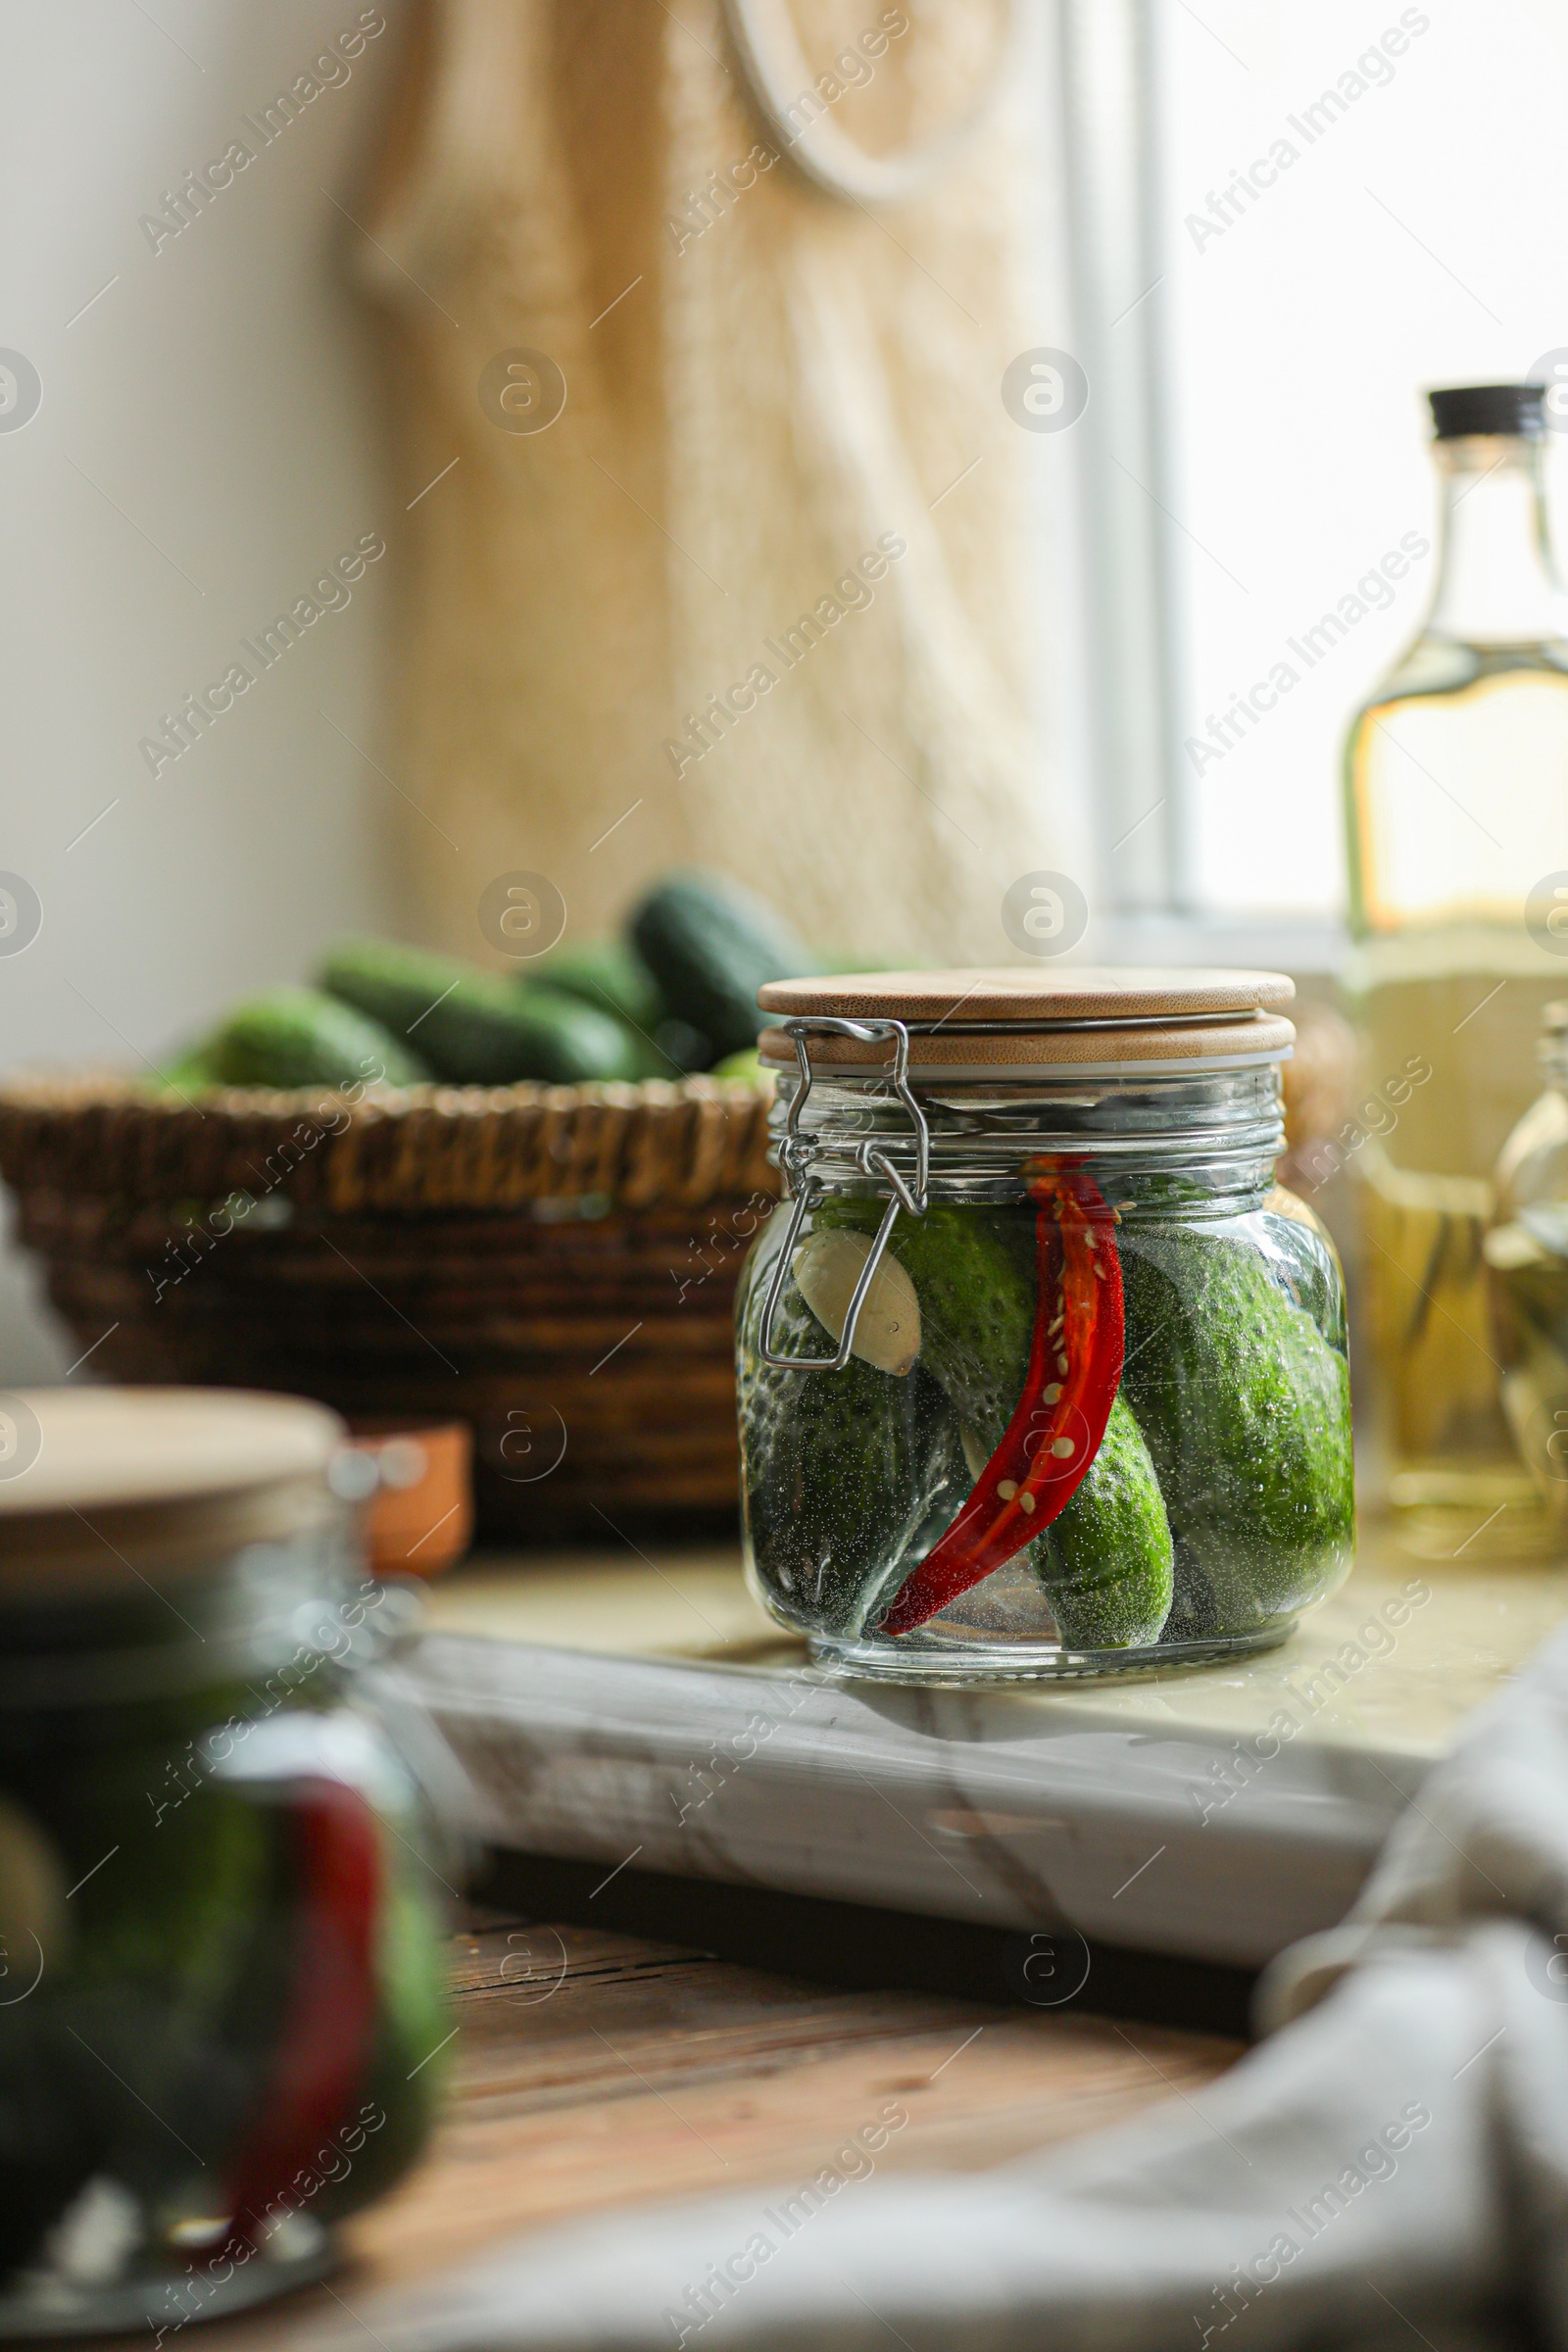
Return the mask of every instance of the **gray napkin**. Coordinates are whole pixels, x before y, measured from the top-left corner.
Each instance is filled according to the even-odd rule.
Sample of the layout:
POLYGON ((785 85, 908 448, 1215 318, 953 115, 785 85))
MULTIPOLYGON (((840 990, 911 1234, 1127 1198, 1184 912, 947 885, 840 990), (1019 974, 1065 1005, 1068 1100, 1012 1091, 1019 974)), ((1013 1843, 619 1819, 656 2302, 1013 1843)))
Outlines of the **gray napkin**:
POLYGON ((1484 1711, 1421 1788, 1346 1925, 1287 1952, 1265 1979, 1260 2007, 1272 2036, 1197 2100, 1184 2097, 1113 2132, 979 2175, 877 2178, 872 2155, 809 2196, 798 2184, 620 2213, 547 2231, 428 2286, 361 2303, 340 2339, 364 2352, 367 2327, 387 2352, 457 2352, 460 2347, 811 2347, 813 2352, 1040 2352, 1040 2348, 1333 2347, 1335 2352, 1457 2352, 1503 2345, 1568 2346, 1568 1630, 1484 1711))

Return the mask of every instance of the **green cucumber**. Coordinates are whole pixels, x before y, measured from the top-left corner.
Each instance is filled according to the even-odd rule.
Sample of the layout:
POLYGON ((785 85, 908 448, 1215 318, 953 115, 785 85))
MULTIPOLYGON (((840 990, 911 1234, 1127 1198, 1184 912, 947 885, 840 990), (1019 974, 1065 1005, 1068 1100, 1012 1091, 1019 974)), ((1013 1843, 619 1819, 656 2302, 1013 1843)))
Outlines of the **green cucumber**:
POLYGON ((223 1084, 211 1056, 203 1048, 189 1048, 169 1061, 158 1073, 158 1085, 163 1092, 190 1097, 216 1088, 223 1084))
POLYGON ((220 1084, 289 1089, 312 1086, 382 1083, 398 1086, 417 1083, 430 1074, 418 1055, 376 1020, 331 995, 306 988, 280 987, 261 994, 235 1008, 200 1050, 200 1057, 220 1084))
MULTIPOLYGON (((743 1311, 738 1377, 746 1532, 755 1566, 785 1616, 805 1629, 858 1634, 948 1522, 967 1490, 957 1420, 937 1385, 920 1371, 900 1378, 853 1356, 843 1372, 787 1372, 763 1365, 757 1350, 767 1277, 760 1266, 743 1311)), ((820 1359, 832 1345, 793 1284, 788 1284, 774 1319, 773 1341, 778 1352, 820 1359)))
POLYGON ((768 906, 737 885, 696 872, 671 876, 643 899, 630 923, 634 945, 661 987, 672 1012, 710 1039, 713 1060, 754 1046, 764 1019, 757 1004, 758 992, 766 983, 817 971, 820 962, 768 906))
POLYGON ((1076 1648, 1139 1647, 1157 1642, 1171 1610, 1174 1583, 1173 1540, 1162 1494, 1140 1425, 1124 1396, 1118 1393, 1093 1464, 1067 1506, 1032 1548, 1031 1562, 1049 1597, 1063 1642, 1076 1648))
POLYGON ((684 1019, 672 1015, 661 1023, 654 1036, 655 1061, 648 1074, 666 1079, 708 1071, 713 1063, 714 1054, 710 1039, 684 1019))
POLYGON ((662 990, 633 947, 618 938, 603 938, 556 950, 518 979, 525 993, 534 994, 539 984, 556 989, 622 1021, 634 1038, 635 1077, 674 1081, 707 1065, 710 1057, 710 1041, 670 1014, 662 990))
POLYGON ((431 1899, 424 1886, 414 1881, 409 1862, 417 1853, 400 1830, 401 1851, 385 1841, 386 1883, 377 1939, 378 2001, 373 2044, 358 2103, 334 2135, 349 2160, 347 2173, 335 2180, 327 2175, 308 2210, 328 2224, 384 2191, 406 2173, 422 2152, 440 2107, 450 2056, 443 2048, 452 2035, 446 2008, 445 1955, 439 1932, 432 1934, 431 1899))
POLYGON ((639 1075, 637 1041, 621 1020, 560 989, 491 974, 461 960, 395 943, 366 939, 341 942, 323 960, 319 983, 334 996, 405 1038, 412 1038, 437 1077, 458 1084, 505 1085, 527 1079, 565 1084, 630 1079, 639 1075))
POLYGON ((988 1458, 1004 1432, 1023 1390, 1031 1351, 1036 1306, 1033 1210, 933 1204, 922 1219, 901 1214, 894 1227, 892 1249, 914 1282, 921 1303, 923 1363, 945 1389, 964 1424, 982 1439, 988 1458))
MULTIPOLYGON (((110 1741, 50 1755, 30 1793, 76 1872, 91 1871, 72 1904, 73 1944, 18 2017, 22 2034, 38 2034, 63 2062, 60 2097, 93 2150, 93 2170, 118 2180, 156 2214, 180 2198, 200 2169, 218 2180, 265 2090, 271 2047, 283 2010, 290 1944, 279 1910, 289 1866, 282 1816, 210 1777, 177 1798, 167 1747, 110 1741), (146 2114, 178 2122, 149 2134, 146 2114)), ((0 2083, 8 2074, 4 2030, 0 2028, 0 2083)))
POLYGON ((668 1016, 668 1006, 651 971, 631 944, 612 936, 558 948, 517 976, 525 990, 531 982, 543 982, 612 1014, 650 1037, 668 1016))
POLYGON ((1178 1544, 1177 1599, 1171 1623, 1189 1638, 1259 1630, 1319 1598, 1348 1567, 1353 1546, 1354 1510, 1348 1370, 1345 1355, 1278 1284, 1251 1240, 1176 1226, 1151 1230, 1124 1227, 1120 1239, 1128 1310, 1128 1347, 1122 1387, 1139 1415, 1178 1544))
MULTIPOLYGON (((1034 1208, 932 1204, 923 1218, 899 1216, 890 1247, 914 1283, 921 1308, 921 1365, 937 1380, 976 1441, 982 1466, 1002 1440, 1023 1390, 1030 1358, 1036 1308, 1034 1208)), ((1173 1585, 1172 1536, 1154 1468, 1131 1406, 1117 1396, 1097 1457, 1064 1511, 1023 1553, 1050 1598, 1063 1640, 1076 1647, 1139 1646, 1156 1641, 1170 1609, 1173 1585)), ((842 1199, 822 1204, 814 1222, 873 1229, 881 1203, 842 1199)))
POLYGON ((727 1080, 742 1079, 760 1085, 765 1079, 770 1083, 772 1074, 763 1070, 759 1053, 755 1047, 726 1056, 713 1066, 710 1075, 727 1080))

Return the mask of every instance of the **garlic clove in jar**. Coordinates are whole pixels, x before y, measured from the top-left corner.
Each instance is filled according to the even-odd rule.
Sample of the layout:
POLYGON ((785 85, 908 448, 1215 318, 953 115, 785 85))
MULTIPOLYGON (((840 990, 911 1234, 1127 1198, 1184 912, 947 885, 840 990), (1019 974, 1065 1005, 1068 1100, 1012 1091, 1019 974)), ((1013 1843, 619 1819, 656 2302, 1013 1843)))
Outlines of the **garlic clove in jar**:
MULTIPOLYGON (((918 1298, 906 1270, 889 1253, 884 1252, 856 1325, 852 1353, 885 1372, 904 1377, 912 1369, 920 1350, 921 1323, 918 1298)), ((832 1230, 815 1233, 796 1253, 792 1270, 806 1302, 837 1343, 841 1340, 851 1301, 873 1246, 869 1238, 854 1231, 832 1230)))

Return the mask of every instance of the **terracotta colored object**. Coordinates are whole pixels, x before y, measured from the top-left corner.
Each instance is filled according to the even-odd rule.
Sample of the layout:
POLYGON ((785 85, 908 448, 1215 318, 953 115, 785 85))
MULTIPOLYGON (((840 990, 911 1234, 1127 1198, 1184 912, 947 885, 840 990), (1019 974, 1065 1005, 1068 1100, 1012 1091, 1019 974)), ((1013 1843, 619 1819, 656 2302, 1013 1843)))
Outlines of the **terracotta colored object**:
POLYGON ((429 1577, 445 1572, 466 1554, 473 1539, 472 1434, 466 1422, 416 1423, 380 1417, 356 1417, 351 1424, 353 1449, 376 1469, 377 1481, 364 1507, 363 1528, 370 1571, 378 1577, 415 1574, 429 1577))

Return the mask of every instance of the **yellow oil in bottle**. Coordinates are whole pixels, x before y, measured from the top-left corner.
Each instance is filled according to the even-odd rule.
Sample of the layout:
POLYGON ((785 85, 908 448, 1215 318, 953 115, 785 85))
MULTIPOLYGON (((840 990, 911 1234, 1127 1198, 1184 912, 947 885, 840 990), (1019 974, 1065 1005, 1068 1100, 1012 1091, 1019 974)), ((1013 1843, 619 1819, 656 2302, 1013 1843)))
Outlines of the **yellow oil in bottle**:
POLYGON ((1540 1090, 1537 1045, 1544 1005, 1568 994, 1568 643, 1545 533, 1539 424, 1521 396, 1518 431, 1468 431, 1437 442, 1446 498, 1443 566, 1433 612, 1417 641, 1355 720, 1347 746, 1346 784, 1353 948, 1345 977, 1366 1095, 1390 1100, 1393 1079, 1422 1073, 1354 1157, 1362 1242, 1357 1308, 1388 1499, 1416 1549, 1476 1559, 1539 1553, 1551 1534, 1501 1401, 1502 1364, 1484 1250, 1494 1212, 1493 1170, 1507 1136, 1540 1090))

